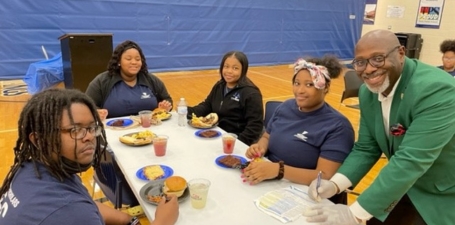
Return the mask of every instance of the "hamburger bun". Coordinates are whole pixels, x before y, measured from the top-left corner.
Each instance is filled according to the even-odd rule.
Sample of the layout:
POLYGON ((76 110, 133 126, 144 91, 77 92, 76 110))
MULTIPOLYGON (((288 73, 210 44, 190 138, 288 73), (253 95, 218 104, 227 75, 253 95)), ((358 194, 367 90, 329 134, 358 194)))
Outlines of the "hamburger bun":
POLYGON ((121 142, 129 144, 134 144, 136 140, 137 139, 130 136, 122 136, 119 138, 121 142))
POLYGON ((218 115, 215 113, 211 113, 204 117, 197 117, 193 112, 192 116, 191 123, 194 127, 201 128, 209 128, 214 126, 218 121, 218 115))
POLYGON ((218 122, 218 115, 215 113, 211 113, 209 114, 204 118, 204 122, 213 126, 215 124, 218 122))
POLYGON ((155 108, 157 109, 153 110, 152 114, 152 118, 157 119, 164 120, 170 118, 171 114, 165 109, 159 108, 155 108))
POLYGON ((183 177, 177 176, 170 176, 172 177, 168 177, 164 182, 163 192, 168 195, 171 194, 171 195, 175 195, 178 197, 182 196, 187 186, 187 182, 183 177))

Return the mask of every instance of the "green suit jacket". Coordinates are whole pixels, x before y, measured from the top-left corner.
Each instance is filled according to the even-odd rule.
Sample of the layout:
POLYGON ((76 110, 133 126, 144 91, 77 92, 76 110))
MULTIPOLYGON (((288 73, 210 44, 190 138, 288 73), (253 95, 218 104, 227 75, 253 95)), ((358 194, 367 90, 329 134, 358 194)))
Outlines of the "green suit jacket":
POLYGON ((407 194, 427 224, 455 224, 455 95, 455 79, 442 70, 415 60, 406 58, 400 80, 394 94, 390 114, 390 126, 400 124, 406 129, 406 134, 398 136, 387 135, 384 128, 381 105, 378 99, 378 94, 373 94, 363 85, 359 93, 360 111, 361 116, 358 140, 355 144, 353 150, 338 171, 348 177, 355 187, 380 157, 383 152, 389 160, 388 164, 382 169, 372 184, 356 199, 364 209, 380 220, 384 221, 392 209, 403 196, 407 194))

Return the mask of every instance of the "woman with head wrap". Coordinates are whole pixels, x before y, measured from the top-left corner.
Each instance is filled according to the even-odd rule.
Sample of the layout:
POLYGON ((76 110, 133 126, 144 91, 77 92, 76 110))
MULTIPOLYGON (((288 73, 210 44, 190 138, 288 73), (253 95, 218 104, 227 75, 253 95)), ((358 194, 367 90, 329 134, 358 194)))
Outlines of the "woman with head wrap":
MULTIPOLYGON (((319 59, 315 58, 306 60, 300 59, 294 64, 294 75, 292 79, 292 87, 295 98, 287 100, 278 106, 266 127, 266 131, 257 143, 250 146, 245 154, 250 159, 265 156, 272 162, 257 162, 253 160, 243 172, 243 181, 254 185, 264 180, 284 178, 292 182, 308 185, 321 173, 322 178, 330 178, 335 172, 350 152, 354 142, 354 132, 349 120, 326 103, 324 99, 330 88, 330 79, 338 76, 342 67, 336 58, 329 55, 319 59)), ((338 203, 346 202, 346 194, 335 196, 331 200, 338 203)))

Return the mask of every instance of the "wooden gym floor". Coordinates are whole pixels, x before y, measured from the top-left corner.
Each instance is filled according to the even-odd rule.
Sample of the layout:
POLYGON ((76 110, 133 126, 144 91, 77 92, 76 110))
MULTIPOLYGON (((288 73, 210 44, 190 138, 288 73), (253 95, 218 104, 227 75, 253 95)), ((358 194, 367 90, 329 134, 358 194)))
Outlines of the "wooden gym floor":
MULTIPOLYGON (((0 154, 2 158, 0 165, 0 180, 2 183, 13 162, 13 150, 17 137, 17 122, 22 108, 27 100, 30 96, 27 92, 25 84, 19 80, 12 81, 0 81, 0 154)), ((202 71, 186 71, 155 73, 165 84, 175 103, 177 103, 180 97, 185 97, 189 105, 194 105, 202 101, 208 94, 215 82, 221 78, 217 70, 204 70, 202 71)), ((293 97, 291 82, 293 71, 292 67, 288 65, 250 67, 248 76, 260 89, 262 93, 264 103, 271 100, 285 100, 293 97)), ((357 134, 359 119, 359 111, 344 106, 340 104, 341 95, 344 89, 343 74, 338 78, 333 80, 328 94, 325 99, 331 106, 337 109, 349 119, 353 126, 357 134)), ((382 168, 387 163, 386 159, 380 159, 354 190, 360 193, 368 187, 382 168)), ((83 181, 89 192, 92 192, 93 177, 93 171, 89 170, 81 175, 83 181)), ((349 194, 349 203, 355 201, 356 196, 349 194)), ((96 190, 95 198, 102 197, 102 193, 96 190)), ((357 101, 355 100, 346 100, 346 104, 353 104, 357 101)), ((146 218, 142 218, 142 224, 149 224, 146 218)))

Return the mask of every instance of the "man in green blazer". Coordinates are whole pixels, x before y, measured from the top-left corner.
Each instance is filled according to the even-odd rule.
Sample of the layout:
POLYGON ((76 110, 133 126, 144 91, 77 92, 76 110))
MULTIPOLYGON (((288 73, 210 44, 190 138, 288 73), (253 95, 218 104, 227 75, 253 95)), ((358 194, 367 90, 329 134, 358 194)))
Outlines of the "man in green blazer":
POLYGON ((357 199, 351 206, 339 205, 310 207, 304 212, 309 222, 328 222, 328 224, 359 224, 363 220, 369 224, 427 224, 432 225, 455 224, 455 80, 440 69, 406 57, 405 52, 394 33, 384 30, 374 30, 364 35, 356 45, 353 66, 365 83, 359 91, 360 113, 359 137, 350 154, 334 176, 329 180, 313 181, 309 188, 309 194, 313 199, 329 197, 359 183, 380 157, 383 152, 389 160, 388 164, 382 169, 372 184, 357 199))

